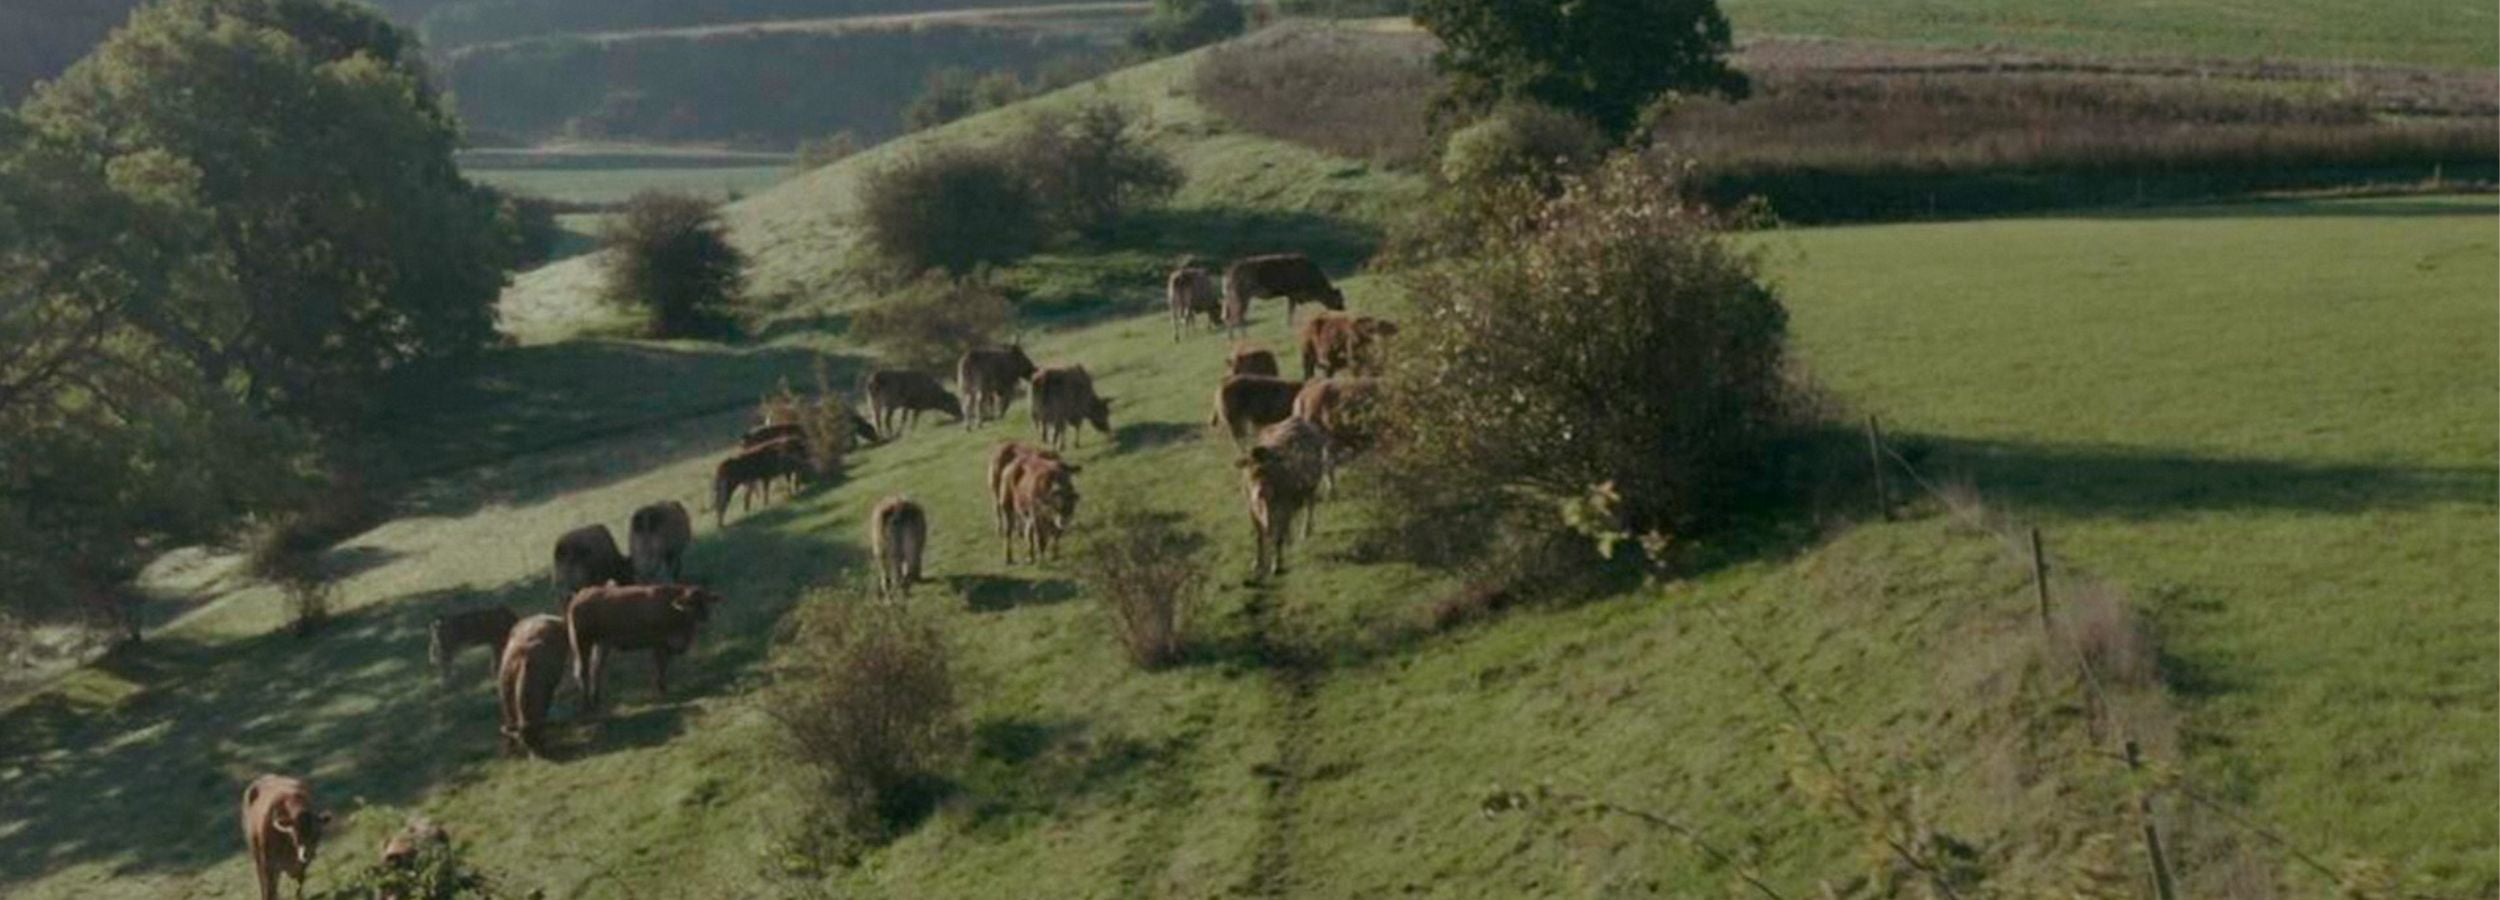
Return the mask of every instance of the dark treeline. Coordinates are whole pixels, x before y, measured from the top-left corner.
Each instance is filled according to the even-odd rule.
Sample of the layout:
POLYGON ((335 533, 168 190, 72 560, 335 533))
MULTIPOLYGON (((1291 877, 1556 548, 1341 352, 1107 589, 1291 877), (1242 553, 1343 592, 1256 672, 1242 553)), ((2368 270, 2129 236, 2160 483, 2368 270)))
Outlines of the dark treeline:
POLYGON ((592 31, 962 9, 1001 6, 1043 6, 1088 0, 773 0, 707 0, 699 3, 677 0, 438 0, 439 7, 423 17, 422 29, 429 43, 441 48, 579 31, 592 31))

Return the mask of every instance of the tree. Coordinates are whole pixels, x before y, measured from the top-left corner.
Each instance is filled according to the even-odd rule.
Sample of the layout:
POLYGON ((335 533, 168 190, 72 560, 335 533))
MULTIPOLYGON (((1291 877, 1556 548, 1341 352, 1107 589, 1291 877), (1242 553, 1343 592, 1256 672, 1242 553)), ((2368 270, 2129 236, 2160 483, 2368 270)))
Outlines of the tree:
POLYGON ((1156 0, 1154 10, 1147 22, 1131 34, 1130 41, 1137 48, 1168 53, 1177 53, 1226 39, 1242 33, 1248 17, 1237 0, 1156 0))
POLYGON ((611 303, 647 310, 651 316, 649 331, 659 337, 716 336, 730 323, 729 310, 743 291, 745 258, 729 241, 713 200, 687 194, 647 190, 630 199, 621 213, 605 228, 601 239, 607 254, 604 295, 611 303))
POLYGON ((1116 104, 1094 103, 1082 107, 1072 114, 1047 114, 1036 117, 1010 148, 1017 167, 1031 184, 1048 220, 1058 229, 1089 237, 1100 236, 1130 210, 1165 200, 1182 185, 1182 172, 1166 155, 1131 134, 1132 115, 1116 104))
POLYGON ((250 405, 335 421, 350 413, 377 376, 413 359, 472 351, 493 338, 493 306, 516 252, 512 231, 493 194, 464 180, 451 159, 459 138, 457 121, 432 87, 411 40, 368 7, 339 0, 167 0, 143 8, 92 53, 27 102, 24 119, 43 134, 116 167, 134 159, 156 159, 155 168, 193 172, 187 211, 204 224, 179 273, 180 288, 134 320, 155 338, 187 355, 211 384, 237 384, 250 405))
POLYGON ((1031 184, 1001 151, 954 147, 916 154, 872 175, 862 191, 861 213, 867 244, 873 252, 902 274, 915 275, 934 267, 960 276, 983 264, 1012 261, 1040 247, 1047 236, 1043 212, 1031 184))
POLYGON ((1453 81, 1450 102, 1471 111, 1486 109, 1505 99, 1531 100, 1589 118, 1614 136, 1632 131, 1646 109, 1669 92, 1706 93, 1741 98, 1749 82, 1725 62, 1731 46, 1730 26, 1714 0, 1575 0, 1571 2, 1519 2, 1515 0, 1415 0, 1415 19, 1444 44, 1435 62, 1453 81))

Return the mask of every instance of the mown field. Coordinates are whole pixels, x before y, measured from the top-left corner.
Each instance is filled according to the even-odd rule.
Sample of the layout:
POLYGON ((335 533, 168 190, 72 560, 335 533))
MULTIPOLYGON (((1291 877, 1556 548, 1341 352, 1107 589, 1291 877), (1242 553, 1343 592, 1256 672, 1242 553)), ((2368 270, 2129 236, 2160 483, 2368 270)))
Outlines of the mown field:
POLYGON ((2500 37, 2495 36, 2496 11, 2486 5, 2435 0, 2403 0, 2381 3, 2364 0, 2297 0, 2260 4, 2209 2, 2129 5, 2060 2, 2056 0, 1878 0, 1841 4, 1801 0, 1725 0, 1721 5, 1739 32, 1805 34, 1955 45, 1988 44, 2049 50, 2180 57, 2260 57, 2357 62, 2396 62, 2485 69, 2500 61, 2500 37))

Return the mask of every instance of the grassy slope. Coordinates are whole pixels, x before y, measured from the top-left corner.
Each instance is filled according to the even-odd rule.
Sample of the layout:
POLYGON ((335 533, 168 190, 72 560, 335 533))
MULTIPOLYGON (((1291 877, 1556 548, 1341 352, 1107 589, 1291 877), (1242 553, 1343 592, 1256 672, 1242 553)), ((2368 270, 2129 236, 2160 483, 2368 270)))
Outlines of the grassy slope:
POLYGON ((1786 33, 1962 45, 1990 44, 2073 52, 2186 57, 2259 57, 2357 62, 2376 61, 2487 69, 2500 61, 2500 37, 2495 37, 2495 12, 2489 5, 2438 0, 2289 0, 2267 3, 2198 2, 2155 4, 2074 3, 2063 0, 1862 0, 1848 4, 1819 0, 1725 0, 1721 5, 1740 32, 1786 33))

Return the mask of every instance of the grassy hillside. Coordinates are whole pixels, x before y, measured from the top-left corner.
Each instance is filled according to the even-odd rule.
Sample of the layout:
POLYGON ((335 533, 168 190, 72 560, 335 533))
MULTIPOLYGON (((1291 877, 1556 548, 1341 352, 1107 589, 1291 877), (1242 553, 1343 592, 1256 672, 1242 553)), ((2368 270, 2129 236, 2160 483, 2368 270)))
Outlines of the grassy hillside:
POLYGON ((2183 57, 2259 57, 2356 62, 2373 61, 2488 69, 2500 60, 2500 37, 2495 36, 2496 11, 2489 5, 2438 0, 2286 0, 2258 5, 2211 2, 2148 4, 2104 4, 2035 0, 1864 0, 1848 4, 1815 0, 1722 0, 1721 4, 1739 33, 1803 34, 1956 45, 1990 44, 2045 50, 2183 57))

